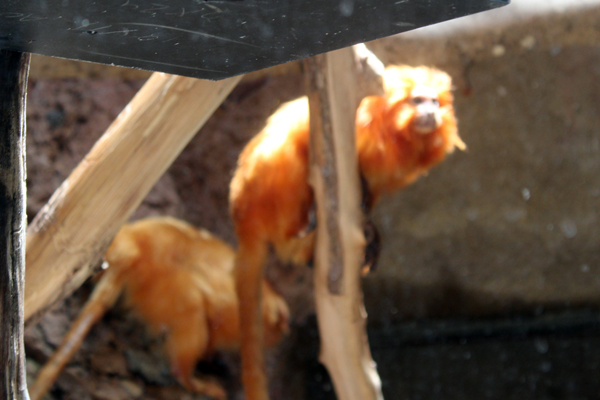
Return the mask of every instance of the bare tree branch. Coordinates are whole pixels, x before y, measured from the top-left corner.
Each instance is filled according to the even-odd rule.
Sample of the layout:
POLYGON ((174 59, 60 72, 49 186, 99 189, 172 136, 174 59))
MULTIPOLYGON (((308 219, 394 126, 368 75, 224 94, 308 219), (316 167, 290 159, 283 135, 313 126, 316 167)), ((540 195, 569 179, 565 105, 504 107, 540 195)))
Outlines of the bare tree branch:
POLYGON ((365 242, 362 230, 363 215, 360 210, 360 189, 355 146, 355 117, 358 100, 355 84, 357 77, 355 57, 351 49, 347 48, 308 59, 305 63, 307 76, 310 107, 311 139, 311 180, 314 190, 317 207, 317 240, 315 254, 315 288, 317 311, 321 341, 321 360, 331 374, 339 400, 382 400, 381 385, 369 348, 365 328, 366 319, 360 282, 360 272, 365 242))
POLYGON ((155 73, 115 120, 89 153, 53 195, 28 228, 27 235, 27 266, 25 298, 25 317, 28 325, 55 303, 67 296, 88 277, 118 230, 138 206, 156 182, 239 81, 241 76, 215 82, 159 73, 155 73))

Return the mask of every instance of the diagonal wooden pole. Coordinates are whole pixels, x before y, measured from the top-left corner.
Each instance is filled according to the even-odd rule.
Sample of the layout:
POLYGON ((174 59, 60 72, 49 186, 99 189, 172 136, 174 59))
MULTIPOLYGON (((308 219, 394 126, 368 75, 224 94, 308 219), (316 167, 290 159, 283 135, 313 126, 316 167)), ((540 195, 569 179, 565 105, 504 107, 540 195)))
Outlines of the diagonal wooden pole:
POLYGON ((0 372, 0 399, 19 400, 29 399, 26 384, 25 373, 23 333, 23 303, 25 264, 25 233, 26 229, 25 142, 26 127, 25 119, 27 78, 29 67, 29 54, 0 50, 0 372))
POLYGON ((356 82, 357 76, 354 54, 351 47, 307 59, 305 63, 310 109, 311 149, 310 179, 314 190, 317 209, 317 239, 315 253, 315 288, 317 315, 321 340, 321 362, 329 369, 339 400, 382 400, 381 383, 371 356, 365 329, 366 319, 360 282, 360 274, 365 242, 362 230, 363 215, 360 210, 361 199, 355 141, 355 115, 358 104, 356 82))
POLYGON ((155 73, 115 120, 89 153, 59 188, 31 223, 27 231, 27 265, 25 299, 25 318, 28 326, 55 303, 65 298, 89 276, 115 234, 178 155, 240 80, 241 76, 218 81, 208 81, 159 73, 155 73))

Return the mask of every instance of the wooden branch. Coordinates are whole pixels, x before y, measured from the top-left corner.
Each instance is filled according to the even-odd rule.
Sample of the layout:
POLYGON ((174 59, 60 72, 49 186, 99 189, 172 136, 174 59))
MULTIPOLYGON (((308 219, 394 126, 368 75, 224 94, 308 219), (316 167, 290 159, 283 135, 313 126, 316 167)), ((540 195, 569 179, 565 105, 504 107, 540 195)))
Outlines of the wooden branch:
POLYGON ((186 145, 240 80, 241 76, 214 82, 159 73, 155 73, 115 120, 90 152, 55 193, 28 228, 27 235, 27 266, 25 300, 25 317, 28 325, 56 302, 65 298, 88 277, 118 230, 138 206, 149 191, 186 145))
POLYGON ((317 240, 315 254, 315 287, 317 314, 321 339, 321 362, 329 369, 339 400, 382 400, 381 384, 371 357, 365 329, 365 313, 360 282, 360 272, 365 242, 362 230, 363 217, 360 210, 360 189, 355 146, 355 116, 358 103, 355 86, 356 72, 353 52, 349 49, 342 49, 325 55, 315 56, 305 62, 308 79, 311 131, 311 164, 310 177, 314 190, 317 207, 317 240))
POLYGON ((25 373, 23 333, 23 299, 25 264, 26 198, 25 173, 25 116, 27 80, 30 55, 0 49, 0 325, 0 398, 12 400, 29 399, 26 384, 25 373))
POLYGON ((381 96, 384 94, 383 81, 383 75, 385 68, 384 64, 368 49, 364 43, 360 43, 352 46, 354 57, 354 66, 356 74, 355 82, 356 86, 356 95, 359 101, 366 96, 377 95, 381 96))

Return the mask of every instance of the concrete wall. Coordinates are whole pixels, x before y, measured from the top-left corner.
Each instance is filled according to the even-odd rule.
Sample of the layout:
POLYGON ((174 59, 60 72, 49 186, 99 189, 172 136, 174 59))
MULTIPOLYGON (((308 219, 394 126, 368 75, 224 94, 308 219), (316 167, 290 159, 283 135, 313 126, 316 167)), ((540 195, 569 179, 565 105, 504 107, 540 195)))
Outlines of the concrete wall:
POLYGON ((456 84, 456 105, 461 135, 469 147, 467 152, 454 154, 425 178, 401 193, 385 200, 376 210, 376 222, 382 230, 384 245, 380 270, 365 281, 367 303, 372 323, 409 316, 476 315, 503 313, 516 310, 596 304, 600 298, 600 111, 600 6, 598 2, 548 2, 517 0, 507 7, 378 41, 370 46, 388 62, 436 65, 450 72, 456 84))

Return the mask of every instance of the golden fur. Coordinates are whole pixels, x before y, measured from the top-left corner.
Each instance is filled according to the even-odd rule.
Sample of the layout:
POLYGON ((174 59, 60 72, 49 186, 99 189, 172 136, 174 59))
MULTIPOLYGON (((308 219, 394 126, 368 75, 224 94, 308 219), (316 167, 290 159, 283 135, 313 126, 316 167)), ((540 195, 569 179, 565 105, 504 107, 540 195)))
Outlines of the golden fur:
MULTIPOLYGON (((166 352, 170 360, 173 373, 180 383, 188 389, 221 399, 226 397, 225 392, 217 383, 195 379, 193 374, 197 361, 215 350, 238 349, 240 341, 238 301, 235 290, 233 272, 235 252, 229 245, 211 235, 208 231, 196 228, 182 221, 166 217, 141 220, 124 226, 117 234, 105 256, 109 266, 98 283, 90 299, 57 350, 41 372, 30 391, 32 400, 41 399, 83 340, 90 328, 113 304, 121 291, 125 292, 127 302, 141 317, 154 332, 166 334, 166 352)), ((283 299, 275 293, 267 282, 262 281, 262 289, 265 294, 262 309, 262 321, 266 328, 265 345, 274 346, 288 329, 288 308, 283 299)))
MULTIPOLYGON (((243 379, 247 400, 267 400, 266 381, 261 347, 262 327, 258 310, 261 299, 260 286, 266 257, 271 246, 282 261, 300 264, 311 261, 314 244, 314 231, 304 235, 309 224, 309 213, 313 205, 313 193, 308 181, 309 111, 307 98, 303 97, 283 105, 270 117, 264 129, 250 141, 239 157, 238 165, 230 185, 230 208, 239 242, 239 248, 236 263, 236 284, 241 307, 243 379)), ((368 209, 383 195, 399 189, 411 183, 441 161, 456 147, 464 149, 464 144, 458 136, 452 101, 450 76, 441 71, 425 67, 417 68, 392 66, 386 69, 384 76, 385 95, 366 97, 361 103, 356 114, 356 137, 360 174, 365 179, 370 202, 368 209), (417 99, 435 110, 435 115, 420 115, 417 99), (427 126, 436 122, 436 126, 427 134, 414 122, 418 119, 427 126)))

